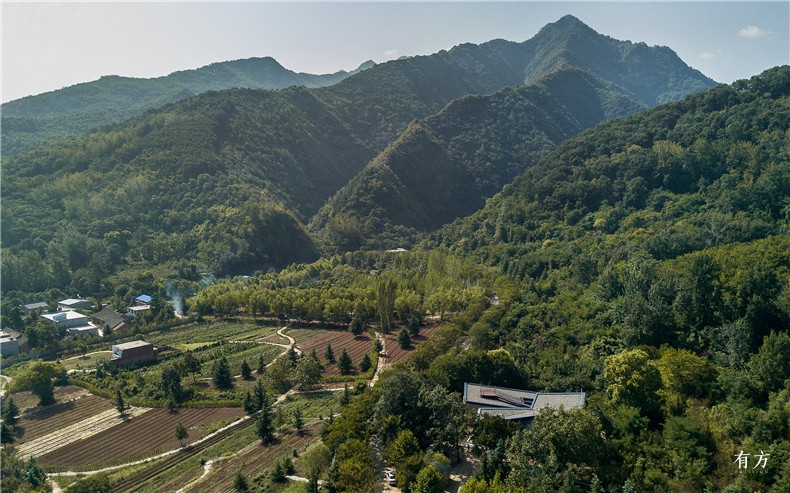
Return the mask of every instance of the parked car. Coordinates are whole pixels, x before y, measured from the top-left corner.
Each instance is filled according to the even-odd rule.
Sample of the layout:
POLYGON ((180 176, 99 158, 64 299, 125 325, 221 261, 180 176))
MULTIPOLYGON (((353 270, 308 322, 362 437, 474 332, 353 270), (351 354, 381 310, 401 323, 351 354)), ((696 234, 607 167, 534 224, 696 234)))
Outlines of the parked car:
POLYGON ((395 472, 391 471, 387 471, 385 474, 387 480, 389 484, 394 486, 396 483, 396 477, 395 472))

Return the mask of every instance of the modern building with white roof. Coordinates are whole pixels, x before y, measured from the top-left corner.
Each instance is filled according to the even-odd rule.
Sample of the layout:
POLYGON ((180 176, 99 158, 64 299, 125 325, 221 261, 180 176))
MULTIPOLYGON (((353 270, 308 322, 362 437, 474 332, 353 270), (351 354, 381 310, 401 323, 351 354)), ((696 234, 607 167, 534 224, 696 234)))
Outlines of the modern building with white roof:
POLYGON ((584 404, 586 394, 582 392, 536 392, 469 383, 464 383, 464 402, 477 410, 478 414, 496 415, 508 420, 529 421, 539 413, 541 409, 548 407, 557 408, 563 407, 564 409, 581 408, 584 404))

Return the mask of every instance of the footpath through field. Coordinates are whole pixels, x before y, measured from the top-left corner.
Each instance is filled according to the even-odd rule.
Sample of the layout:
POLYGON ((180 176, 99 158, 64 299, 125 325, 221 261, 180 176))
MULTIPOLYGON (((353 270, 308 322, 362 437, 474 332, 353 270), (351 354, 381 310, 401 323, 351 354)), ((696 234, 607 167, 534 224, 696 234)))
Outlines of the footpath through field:
MULTIPOLYGON (((213 433, 183 447, 141 460, 98 470, 77 472, 71 471, 48 474, 53 476, 89 475, 154 461, 168 457, 167 467, 171 467, 176 463, 195 455, 199 451, 227 436, 238 429, 252 425, 255 418, 255 413, 242 418, 213 433), (178 453, 188 451, 189 453, 178 453)), ((149 479, 163 464, 161 463, 134 473, 115 486, 124 490, 130 487, 140 485, 149 479)), ((202 475, 178 491, 184 491, 203 480, 210 472, 213 464, 221 460, 235 456, 247 449, 249 445, 237 452, 228 456, 216 458, 206 462, 202 475)), ((279 329, 276 333, 289 341, 288 345, 269 342, 264 343, 283 347, 284 351, 274 359, 282 357, 292 348, 300 354, 304 354, 297 346, 294 338, 285 333, 287 326, 279 329)), ((386 367, 385 358, 386 353, 384 348, 378 362, 371 384, 377 380, 380 372, 386 367)), ((296 386, 277 398, 271 407, 274 408, 284 402, 289 395, 298 393, 296 386)), ((384 338, 377 333, 377 338, 385 345, 384 338)), ((291 479, 299 481, 305 479, 294 477, 291 479)), ((330 390, 345 390, 342 388, 330 390)))

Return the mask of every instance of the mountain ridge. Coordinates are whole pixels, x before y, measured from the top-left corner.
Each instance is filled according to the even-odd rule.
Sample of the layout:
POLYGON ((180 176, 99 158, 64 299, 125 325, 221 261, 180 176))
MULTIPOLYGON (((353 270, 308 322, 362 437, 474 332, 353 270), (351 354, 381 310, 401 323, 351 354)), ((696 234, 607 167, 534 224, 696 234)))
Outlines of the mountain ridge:
POLYGON ((3 141, 3 154, 14 155, 51 140, 79 134, 100 126, 121 121, 140 114, 147 110, 185 99, 210 90, 220 90, 240 87, 264 89, 281 89, 292 86, 319 87, 335 84, 347 77, 375 65, 369 60, 351 72, 339 71, 332 74, 316 75, 291 71, 271 57, 254 57, 214 63, 195 69, 177 71, 162 77, 145 78, 105 75, 94 81, 77 84, 60 89, 7 102, 2 105, 3 141))
MULTIPOLYGON (((105 279, 126 262, 168 266, 187 258, 198 269, 221 275, 281 267, 295 261, 310 261, 323 247, 303 228, 329 199, 402 135, 414 121, 483 101, 470 95, 495 94, 507 86, 518 86, 507 95, 536 89, 525 89, 523 65, 536 49, 537 41, 518 43, 496 40, 479 45, 460 45, 447 51, 379 64, 330 86, 313 89, 294 87, 279 90, 239 89, 205 92, 81 136, 40 146, 25 154, 3 158, 4 202, 2 221, 9 262, 24 261, 42 272, 42 282, 64 287, 89 277, 95 291, 97 279, 105 279), (266 224, 279 223, 277 237, 266 237, 266 224)), ((491 146, 500 157, 487 153, 485 132, 500 131, 481 127, 480 151, 448 136, 444 153, 456 160, 471 160, 476 168, 459 187, 475 194, 471 204, 495 192, 524 166, 520 157, 511 159, 509 136, 533 132, 537 142, 548 143, 532 121, 519 130, 517 123, 491 146)), ((606 116, 617 116, 643 108, 647 104, 599 77, 588 90, 597 102, 589 108, 569 96, 579 95, 575 83, 566 82, 564 101, 551 101, 552 112, 579 128, 606 116), (572 116, 562 105, 575 108, 572 116)), ((445 210, 439 219, 411 214, 429 228, 469 210, 445 210)), ((410 188, 420 181, 407 165, 395 168, 410 188)), ((496 110, 506 119, 515 108, 517 97, 496 110)), ((445 161, 444 176, 452 177, 460 168, 450 160, 445 161)), ((572 79, 592 81, 594 76, 578 69, 572 79)), ((665 88, 671 92, 679 78, 666 74, 665 88)), ((545 110, 525 104, 524 114, 539 115, 545 110)), ((417 135, 435 147, 428 133, 417 135)), ((546 124, 545 131, 556 132, 555 124, 546 124)), ((464 122, 453 120, 449 126, 464 126, 464 122)), ((532 154, 544 152, 541 144, 532 154)))

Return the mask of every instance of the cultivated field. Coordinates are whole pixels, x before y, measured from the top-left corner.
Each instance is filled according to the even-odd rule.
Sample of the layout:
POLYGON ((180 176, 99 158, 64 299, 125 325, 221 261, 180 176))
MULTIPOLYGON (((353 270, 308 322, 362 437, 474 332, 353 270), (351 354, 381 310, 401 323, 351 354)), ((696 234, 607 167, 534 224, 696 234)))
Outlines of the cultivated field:
POLYGON ((280 436, 274 445, 261 446, 259 441, 240 454, 215 466, 209 475, 185 491, 190 493, 223 492, 233 491, 233 483, 238 470, 251 482, 258 475, 272 469, 276 460, 281 457, 290 456, 293 449, 300 453, 304 451, 314 440, 320 440, 319 432, 320 424, 305 428, 299 433, 293 432, 280 436))
POLYGON ((372 352, 372 343, 371 336, 366 332, 356 337, 348 331, 332 330, 325 330, 318 332, 302 342, 298 345, 307 356, 314 349, 324 365, 324 369, 323 376, 328 376, 341 375, 336 365, 328 362, 324 358, 324 353, 328 344, 331 343, 335 359, 339 358, 343 348, 345 348, 350 356, 353 363, 354 372, 358 372, 358 363, 364 354, 372 352))
POLYGON ((416 347, 423 342, 431 338, 441 326, 441 322, 422 327, 419 335, 415 337, 411 336, 411 344, 409 348, 405 349, 401 348, 397 341, 397 330, 384 335, 385 341, 385 364, 390 365, 407 358, 416 347))
MULTIPOLYGON (((64 386, 56 386, 54 389, 54 397, 57 403, 62 403, 83 397, 89 394, 88 390, 74 385, 68 385, 64 386)), ((9 395, 22 413, 29 411, 33 412, 37 412, 37 405, 40 400, 38 396, 29 391, 25 391, 14 393, 9 395)))
POLYGON ((240 417, 245 413, 239 408, 205 408, 203 409, 181 409, 171 412, 166 409, 153 409, 139 416, 125 421, 86 439, 75 442, 39 457, 39 462, 47 466, 67 468, 83 468, 87 466, 95 466, 108 465, 115 462, 174 449, 181 446, 173 433, 179 421, 189 430, 188 438, 184 440, 185 444, 201 438, 220 426, 211 424, 219 422, 227 423, 240 417))
POLYGON ((20 445, 17 449, 20 456, 34 456, 39 457, 58 450, 76 442, 86 440, 95 435, 123 423, 127 420, 145 413, 151 408, 138 408, 132 407, 122 417, 116 409, 110 409, 88 416, 81 420, 70 425, 63 427, 20 445))
POLYGON ((113 404, 110 400, 87 394, 82 397, 71 401, 56 404, 25 416, 21 419, 16 427, 16 438, 19 445, 23 444, 84 420, 92 416, 113 408, 113 404))

